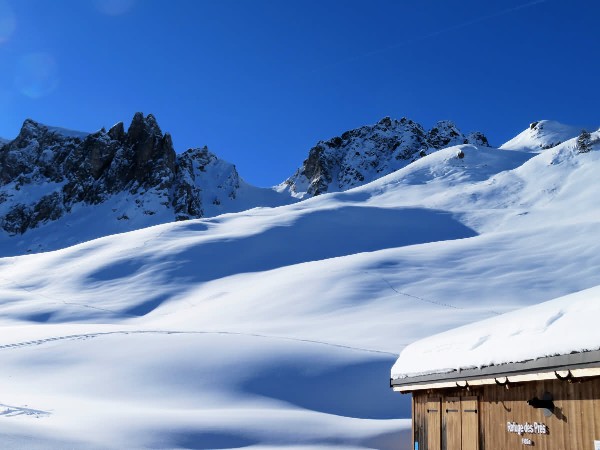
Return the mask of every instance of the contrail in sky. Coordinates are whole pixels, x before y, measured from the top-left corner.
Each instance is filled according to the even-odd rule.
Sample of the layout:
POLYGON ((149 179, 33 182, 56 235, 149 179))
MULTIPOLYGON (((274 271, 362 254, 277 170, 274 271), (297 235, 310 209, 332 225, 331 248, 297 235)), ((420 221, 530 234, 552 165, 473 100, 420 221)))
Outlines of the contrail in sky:
POLYGON ((519 10, 548 2, 550 0, 536 0, 491 14, 483 16, 454 25, 420 36, 413 38, 382 48, 344 59, 321 67, 312 71, 312 73, 316 73, 325 68, 332 67, 370 57, 379 54, 387 52, 391 50, 435 37, 442 34, 464 28, 472 25, 478 23, 492 19, 512 13, 519 10))

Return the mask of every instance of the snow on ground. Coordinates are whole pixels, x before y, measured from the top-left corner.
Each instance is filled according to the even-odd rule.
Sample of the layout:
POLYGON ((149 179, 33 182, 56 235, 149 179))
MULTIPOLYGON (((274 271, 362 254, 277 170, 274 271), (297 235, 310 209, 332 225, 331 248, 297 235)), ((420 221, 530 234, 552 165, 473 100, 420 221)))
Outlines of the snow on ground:
MULTIPOLYGON (((165 201, 161 191, 149 190, 140 198, 133 200, 131 196, 124 193, 114 194, 100 204, 92 205, 78 203, 73 206, 68 214, 56 220, 45 223, 40 227, 28 230, 25 234, 15 237, 0 228, 0 255, 9 256, 40 252, 57 249, 94 239, 100 236, 116 234, 151 226, 157 223, 170 223, 176 219, 172 209, 164 207, 161 203, 165 201)), ((262 204, 276 206, 286 202, 283 196, 270 189, 256 187, 248 185, 242 181, 235 200, 228 198, 217 206, 209 204, 205 209, 208 216, 216 215, 220 208, 234 211, 247 209, 249 205, 262 204)), ((14 182, 0 189, 0 199, 3 193, 9 193, 4 202, 0 202, 0 213, 5 212, 17 204, 28 204, 38 200, 52 189, 59 189, 62 183, 45 183, 26 189, 14 190, 14 182)))
POLYGON ((449 372, 455 370, 526 361, 548 356, 569 354, 575 352, 590 351, 600 349, 600 330, 596 324, 600 315, 600 285, 595 287, 539 304, 524 308, 455 329, 415 342, 403 350, 398 360, 392 369, 392 378, 401 378, 412 375, 449 372))
MULTIPOLYGON (((69 214, 57 220, 45 223, 43 227, 35 228, 20 236, 10 236, 4 230, 0 231, 0 247, 2 255, 16 255, 60 248, 91 239, 103 234, 115 234, 149 226, 159 221, 170 223, 174 218, 171 210, 155 206, 163 199, 151 192, 145 196, 143 203, 138 204, 133 202, 129 196, 122 194, 113 195, 106 201, 97 205, 74 204, 69 214), (144 214, 144 210, 152 211, 152 215, 144 214), (99 221, 98 217, 103 217, 105 221, 99 221)), ((60 185, 50 186, 47 182, 35 189, 28 189, 26 193, 17 192, 6 200, 0 208, 6 211, 15 204, 20 203, 26 204, 39 199, 47 193, 49 189, 60 185)))
POLYGON ((388 386, 389 372, 400 350, 417 339, 525 306, 600 285, 600 213, 598 209, 600 152, 576 154, 573 139, 538 155, 463 145, 442 150, 369 185, 276 208, 262 208, 205 219, 161 225, 129 233, 110 236, 54 252, 0 259, 0 386, 0 436, 13 447, 166 448, 410 448, 410 397, 392 393, 388 386))
POLYGON ((409 412, 408 397, 402 402, 389 396, 384 382, 381 386, 372 375, 389 369, 390 355, 247 335, 198 333, 132 332, 113 333, 80 335, 65 339, 33 342, 20 347, 2 350, 2 385, 12 387, 3 391, 1 409, 6 408, 0 430, 22 436, 33 434, 53 442, 67 438, 76 447, 88 445, 100 448, 233 448, 260 444, 266 445, 327 443, 354 446, 394 448, 393 442, 401 439, 406 420, 396 419, 398 408, 409 412), (358 396, 344 396, 350 385, 362 385, 358 396), (378 399, 376 409, 374 403, 363 401, 371 397, 378 399), (306 360, 312 361, 311 368, 303 367, 306 360), (314 390, 321 392, 320 396, 310 395, 314 390))

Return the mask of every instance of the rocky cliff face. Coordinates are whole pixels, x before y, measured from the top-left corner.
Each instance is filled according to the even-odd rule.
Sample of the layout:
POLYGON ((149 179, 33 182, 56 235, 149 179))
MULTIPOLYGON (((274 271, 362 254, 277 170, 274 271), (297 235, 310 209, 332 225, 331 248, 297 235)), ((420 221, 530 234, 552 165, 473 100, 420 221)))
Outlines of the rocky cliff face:
MULTIPOLYGON (((205 148, 189 150, 176 156, 170 134, 162 132, 153 116, 136 113, 127 131, 121 122, 108 129, 89 134, 73 132, 40 124, 28 119, 24 123, 19 134, 14 140, 0 143, 0 227, 10 234, 21 234, 44 223, 57 220, 81 205, 95 205, 113 202, 117 205, 111 210, 114 214, 113 219, 125 221, 137 214, 148 216, 161 215, 162 220, 180 220, 202 217, 205 212, 205 202, 216 205, 223 198, 235 198, 242 182, 234 166, 219 159, 205 148), (202 177, 219 178, 219 184, 202 183, 202 177)), ((100 219, 109 221, 112 217, 104 217, 100 219)))
MULTIPOLYGON (((218 210, 222 204, 236 200, 242 184, 242 180, 234 166, 219 159, 205 147, 187 150, 177 158, 176 172, 178 176, 174 184, 173 206, 175 210, 177 220, 183 220, 194 217, 200 217, 204 215, 203 205, 211 207, 218 210)), ((250 206, 260 206, 256 204, 250 206)))
POLYGON ((312 197, 327 192, 341 191, 367 183, 401 168, 433 151, 453 145, 468 143, 483 146, 489 146, 487 139, 482 133, 476 132, 464 136, 451 121, 440 121, 428 132, 419 124, 405 118, 397 120, 386 117, 374 125, 361 127, 344 133, 327 141, 321 141, 309 151, 309 155, 297 172, 278 187, 279 191, 286 191, 298 198, 312 197))

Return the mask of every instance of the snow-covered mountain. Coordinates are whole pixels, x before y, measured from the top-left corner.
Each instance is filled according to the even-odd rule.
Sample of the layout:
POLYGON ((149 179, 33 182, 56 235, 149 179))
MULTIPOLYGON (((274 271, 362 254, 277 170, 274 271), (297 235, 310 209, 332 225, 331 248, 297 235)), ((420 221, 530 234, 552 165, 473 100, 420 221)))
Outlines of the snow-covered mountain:
MULTIPOLYGON (((16 139, 0 142, 0 257, 58 249, 107 235, 124 232, 164 223, 242 211, 257 207, 270 207, 288 204, 328 192, 340 192, 361 186, 408 166, 419 167, 419 160, 449 146, 471 144, 479 148, 490 147, 486 137, 478 131, 465 135, 450 121, 442 121, 427 132, 421 125, 405 118, 397 120, 386 117, 374 125, 360 127, 326 141, 320 141, 310 151, 302 167, 283 183, 272 188, 260 188, 249 185, 240 177, 234 165, 220 159, 205 147, 192 149, 176 155, 169 133, 163 133, 152 115, 136 113, 127 131, 121 122, 106 130, 88 133, 47 126, 27 119, 16 139)), ((534 153, 551 148, 580 134, 581 129, 542 119, 533 123, 519 135, 502 145, 500 149, 534 153)))
POLYGON ((273 188, 260 188, 249 185, 240 177, 234 165, 220 159, 206 148, 190 149, 180 154, 175 153, 170 135, 162 132, 153 116, 136 113, 127 131, 121 121, 110 129, 87 133, 47 126, 28 119, 15 139, 0 144, 0 256, 53 250, 103 236, 179 220, 207 217, 259 207, 271 207, 295 202, 303 198, 329 192, 342 191, 365 184, 390 173, 434 151, 457 144, 489 145, 482 133, 462 134, 451 121, 440 121, 429 131, 409 119, 394 120, 386 117, 376 124, 345 132, 342 136, 318 143, 310 152, 301 169, 283 183, 273 188))
POLYGON ((473 132, 465 135, 450 121, 440 121, 428 132, 419 124, 407 118, 397 120, 386 117, 374 125, 361 127, 344 133, 338 137, 318 142, 310 151, 308 157, 294 175, 277 187, 277 191, 287 191, 296 198, 305 198, 329 192, 338 192, 362 185, 393 172, 436 150, 459 144, 489 145, 486 137, 481 132, 473 132))
POLYGON ((316 196, 293 204, 166 224, 102 238, 58 251, 0 259, 0 386, 0 440, 11 448, 171 448, 410 449, 410 399, 388 390, 389 373, 400 349, 419 338, 529 305, 600 285, 600 131, 591 133, 589 151, 578 151, 576 137, 540 153, 501 150, 469 144, 454 145, 427 155, 382 178, 350 190, 316 196))
POLYGON ((541 121, 532 122, 529 127, 509 141, 500 146, 500 149, 507 150, 513 150, 533 152, 538 152, 552 148, 580 134, 583 129, 549 120, 539 120, 541 121))
POLYGON ((162 132, 153 116, 136 113, 127 131, 121 121, 107 131, 103 129, 94 133, 83 133, 44 125, 27 119, 16 139, 0 145, 0 221, 3 255, 55 249, 109 234, 137 229, 156 224, 245 210, 257 206, 274 206, 291 202, 290 198, 273 190, 251 186, 242 180, 234 165, 219 159, 205 147, 188 150, 180 154, 175 153, 170 135, 162 132))

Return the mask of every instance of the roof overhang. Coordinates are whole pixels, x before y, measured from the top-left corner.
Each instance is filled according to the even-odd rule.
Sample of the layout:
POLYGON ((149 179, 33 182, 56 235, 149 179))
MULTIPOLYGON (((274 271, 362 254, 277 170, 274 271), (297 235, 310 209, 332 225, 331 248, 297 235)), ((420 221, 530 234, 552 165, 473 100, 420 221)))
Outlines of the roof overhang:
POLYGON ((403 392, 408 392, 427 389, 462 388, 473 386, 491 384, 505 385, 529 381, 556 379, 573 379, 600 376, 600 350, 574 353, 566 355, 550 356, 522 362, 512 363, 476 368, 459 370, 446 373, 437 373, 394 379, 390 379, 390 385, 394 391, 403 392))

